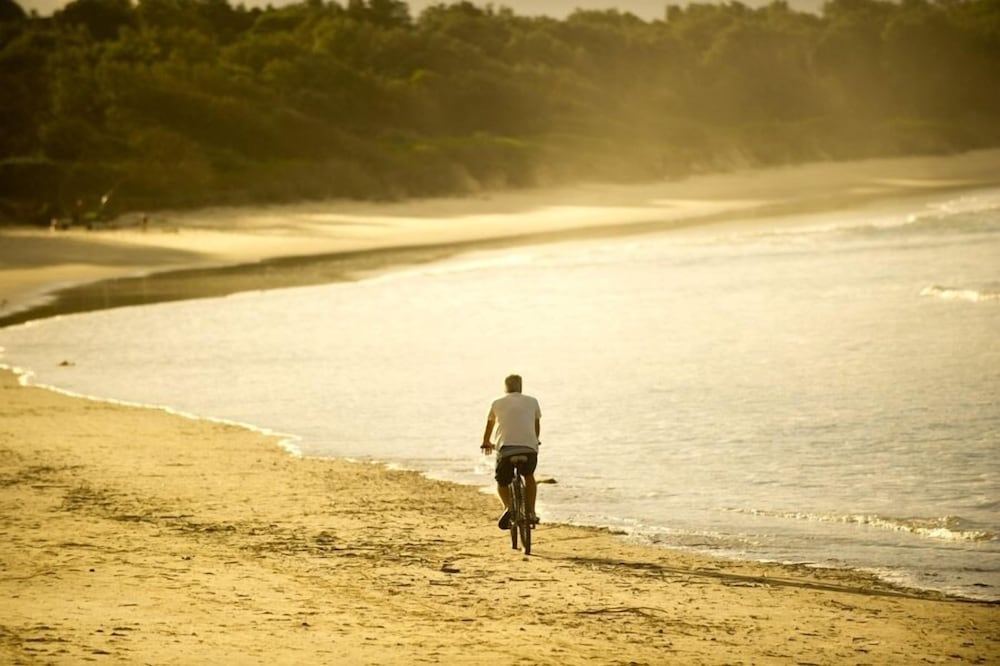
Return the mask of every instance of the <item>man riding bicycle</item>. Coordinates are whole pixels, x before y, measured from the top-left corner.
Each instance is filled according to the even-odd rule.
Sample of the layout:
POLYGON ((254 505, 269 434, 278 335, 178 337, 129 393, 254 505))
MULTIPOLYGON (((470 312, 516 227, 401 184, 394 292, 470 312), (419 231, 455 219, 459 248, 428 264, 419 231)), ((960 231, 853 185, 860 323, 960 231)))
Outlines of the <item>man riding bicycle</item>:
POLYGON ((527 462, 521 464, 521 472, 525 482, 525 497, 528 516, 532 523, 539 522, 535 510, 537 487, 534 476, 538 454, 541 414, 539 404, 535 398, 522 393, 522 378, 518 375, 511 375, 505 378, 506 394, 492 402, 488 415, 481 450, 488 454, 497 449, 495 476, 497 484, 497 493, 504 505, 504 511, 498 522, 499 529, 509 530, 511 502, 509 485, 515 471, 509 457, 516 455, 527 455, 527 462))

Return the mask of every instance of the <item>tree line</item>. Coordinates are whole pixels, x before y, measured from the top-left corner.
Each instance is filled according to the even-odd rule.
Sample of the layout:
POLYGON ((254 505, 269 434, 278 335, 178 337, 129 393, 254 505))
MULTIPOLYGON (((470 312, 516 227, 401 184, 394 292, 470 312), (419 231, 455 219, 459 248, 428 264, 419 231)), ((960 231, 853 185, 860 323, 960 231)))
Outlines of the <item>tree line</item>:
POLYGON ((757 10, 738 3, 665 6, 662 20, 647 21, 620 11, 577 11, 564 19, 521 16, 506 8, 462 2, 435 5, 415 15, 399 0, 306 1, 278 8, 248 8, 214 0, 75 0, 48 18, 26 13, 14 0, 0 0, 0 219, 47 222, 53 217, 169 207, 347 197, 379 200, 444 195, 587 180, 632 181, 676 177, 697 172, 815 160, 952 152, 1000 144, 1000 6, 999 0, 829 0, 819 15, 794 11, 780 0, 757 10))

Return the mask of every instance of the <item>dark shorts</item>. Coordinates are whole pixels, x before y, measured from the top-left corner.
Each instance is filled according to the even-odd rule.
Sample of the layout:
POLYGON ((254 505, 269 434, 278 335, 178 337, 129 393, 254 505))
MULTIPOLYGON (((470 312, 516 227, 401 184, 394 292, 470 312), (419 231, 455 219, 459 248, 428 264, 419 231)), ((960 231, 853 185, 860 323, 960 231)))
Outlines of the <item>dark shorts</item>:
MULTIPOLYGON (((503 485, 509 484, 513 478, 514 472, 514 466, 510 461, 510 456, 503 455, 497 460, 494 478, 498 484, 503 485)), ((516 452, 511 454, 512 456, 523 455, 527 457, 527 461, 519 464, 522 475, 530 475, 534 473, 537 465, 537 452, 516 452)))

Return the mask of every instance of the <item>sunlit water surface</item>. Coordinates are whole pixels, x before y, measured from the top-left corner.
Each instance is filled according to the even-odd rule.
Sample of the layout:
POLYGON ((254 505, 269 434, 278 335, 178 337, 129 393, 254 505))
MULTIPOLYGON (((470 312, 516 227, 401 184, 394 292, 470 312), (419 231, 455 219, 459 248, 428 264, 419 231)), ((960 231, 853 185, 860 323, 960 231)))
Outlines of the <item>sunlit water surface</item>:
POLYGON ((383 461, 441 478, 488 487, 491 467, 477 454, 486 408, 509 371, 524 374, 526 392, 538 396, 544 413, 540 475, 558 481, 541 489, 542 519, 613 527, 638 539, 734 557, 867 569, 895 582, 993 600, 1000 594, 1000 190, 882 208, 785 220, 769 228, 730 226, 466 255, 366 280, 66 316, 0 330, 6 363, 32 370, 34 382, 85 394, 156 405, 286 432, 303 454, 383 461))

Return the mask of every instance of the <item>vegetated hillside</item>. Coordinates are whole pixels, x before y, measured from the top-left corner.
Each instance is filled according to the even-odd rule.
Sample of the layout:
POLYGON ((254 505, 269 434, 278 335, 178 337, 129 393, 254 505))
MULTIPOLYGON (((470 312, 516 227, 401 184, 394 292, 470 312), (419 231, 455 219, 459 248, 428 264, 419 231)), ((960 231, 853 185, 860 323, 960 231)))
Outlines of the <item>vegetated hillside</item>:
POLYGON ((19 222, 151 208, 341 197, 380 199, 453 194, 581 180, 645 180, 741 166, 957 151, 1000 144, 1000 4, 995 0, 908 0, 902 4, 873 0, 832 0, 820 16, 793 11, 783 1, 755 10, 738 3, 665 8, 663 21, 645 21, 621 11, 578 11, 564 20, 525 16, 463 2, 437 5, 413 17, 405 3, 392 0, 309 1, 276 9, 234 7, 220 0, 76 0, 50 18, 27 16, 13 0, 0 0, 0 217, 19 222))

